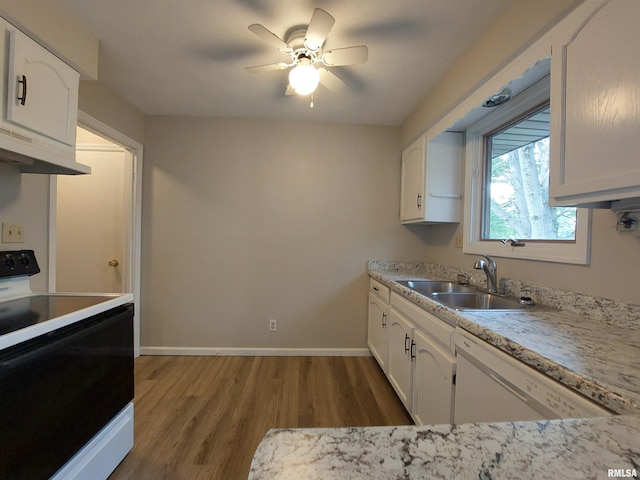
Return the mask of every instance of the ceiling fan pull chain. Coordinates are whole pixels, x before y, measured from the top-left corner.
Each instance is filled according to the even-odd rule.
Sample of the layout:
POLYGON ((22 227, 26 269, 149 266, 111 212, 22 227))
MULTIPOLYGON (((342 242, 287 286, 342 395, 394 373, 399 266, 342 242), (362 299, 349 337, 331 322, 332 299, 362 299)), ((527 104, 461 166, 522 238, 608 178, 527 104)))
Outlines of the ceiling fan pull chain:
POLYGON ((313 93, 311 93, 310 100, 310 109, 313 109, 314 108, 314 104, 313 93))

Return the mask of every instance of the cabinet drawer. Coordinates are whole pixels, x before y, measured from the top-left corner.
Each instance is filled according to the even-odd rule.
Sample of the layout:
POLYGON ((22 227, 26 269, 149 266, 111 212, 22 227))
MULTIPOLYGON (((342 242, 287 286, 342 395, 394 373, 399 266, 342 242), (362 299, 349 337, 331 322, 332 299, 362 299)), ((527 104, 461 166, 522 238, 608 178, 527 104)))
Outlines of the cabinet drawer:
POLYGON ((386 286, 374 279, 370 277, 370 291, 381 298, 384 302, 388 304, 390 300, 390 289, 386 286))
POLYGON ((441 344, 449 351, 454 352, 453 341, 454 328, 442 320, 394 292, 391 293, 391 306, 400 312, 413 322, 416 328, 424 332, 441 344))

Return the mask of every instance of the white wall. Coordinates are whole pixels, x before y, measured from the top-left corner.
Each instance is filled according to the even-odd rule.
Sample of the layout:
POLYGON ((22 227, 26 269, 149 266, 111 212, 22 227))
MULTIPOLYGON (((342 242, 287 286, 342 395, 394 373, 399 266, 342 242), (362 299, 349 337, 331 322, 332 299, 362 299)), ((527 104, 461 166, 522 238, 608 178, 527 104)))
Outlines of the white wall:
POLYGON ((142 346, 221 347, 359 348, 366 346, 366 322, 368 279, 365 273, 366 259, 421 259, 426 251, 419 229, 410 230, 399 225, 399 133, 397 128, 292 123, 279 121, 164 117, 147 117, 143 195, 142 346), (278 332, 268 333, 268 319, 278 319, 278 332))

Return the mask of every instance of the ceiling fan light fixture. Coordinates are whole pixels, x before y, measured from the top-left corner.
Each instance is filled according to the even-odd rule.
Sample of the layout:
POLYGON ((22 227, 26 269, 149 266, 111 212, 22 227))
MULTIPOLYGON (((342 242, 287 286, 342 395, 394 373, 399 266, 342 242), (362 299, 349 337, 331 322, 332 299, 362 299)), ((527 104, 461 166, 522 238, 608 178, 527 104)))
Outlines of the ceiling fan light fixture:
POLYGON ((319 83, 319 71, 313 66, 309 60, 305 59, 301 59, 297 66, 290 71, 289 76, 289 82, 291 86, 298 95, 309 95, 315 91, 319 83))

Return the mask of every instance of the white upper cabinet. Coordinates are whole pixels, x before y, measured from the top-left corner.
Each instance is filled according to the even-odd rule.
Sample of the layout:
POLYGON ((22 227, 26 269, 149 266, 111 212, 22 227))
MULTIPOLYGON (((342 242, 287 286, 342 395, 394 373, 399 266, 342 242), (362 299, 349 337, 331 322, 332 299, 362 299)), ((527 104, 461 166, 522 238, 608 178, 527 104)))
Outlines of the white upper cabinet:
POLYGON ((75 162, 75 149, 78 103, 79 73, 8 22, 0 18, 0 60, 4 63, 0 80, 0 113, 0 161, 15 163, 20 171, 30 173, 63 174, 90 173, 90 167, 75 162))
POLYGON ((462 196, 461 185, 463 134, 455 132, 445 132, 434 138, 424 135, 420 137, 405 149, 402 154, 401 195, 401 206, 400 219, 402 223, 454 223, 460 221, 461 200, 462 196))
POLYGON ((8 81, 7 120, 40 134, 69 145, 75 145, 77 117, 79 74, 59 59, 18 30, 10 30, 8 81))
POLYGON ((552 51, 551 84, 551 159, 550 198, 555 205, 588 205, 600 202, 640 196, 640 55, 637 50, 640 43, 640 30, 637 23, 640 18, 640 0, 593 0, 585 3, 585 15, 570 23, 554 40, 552 51))

